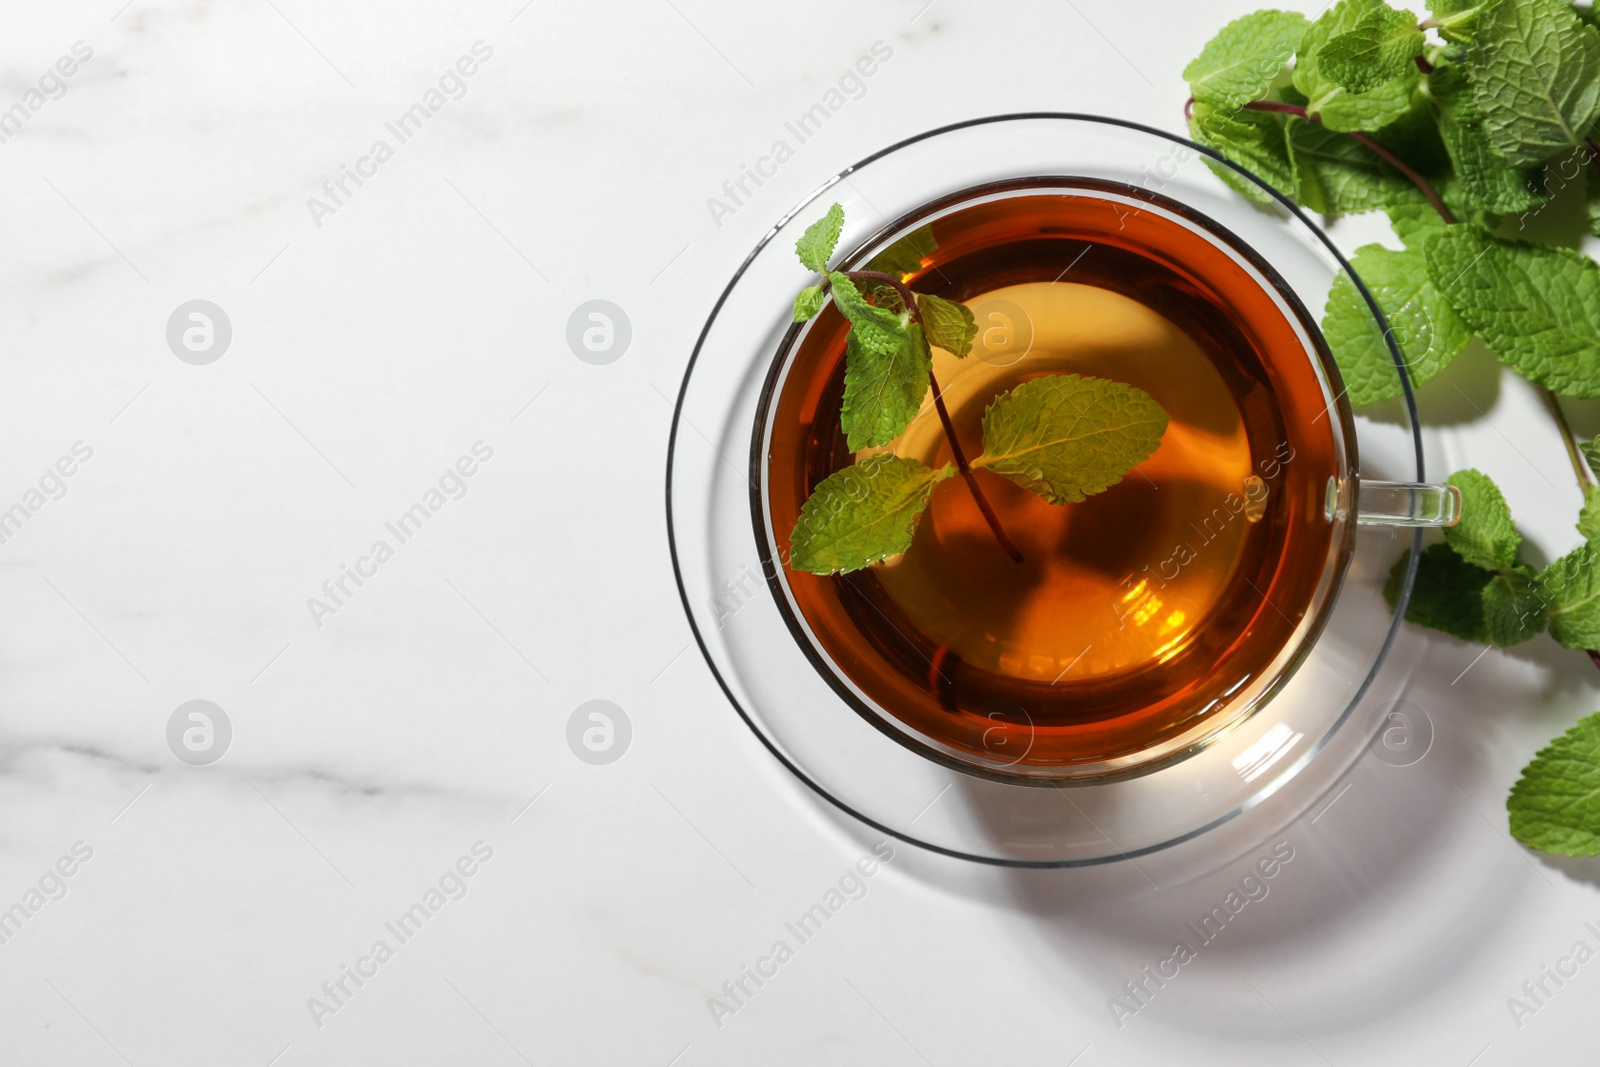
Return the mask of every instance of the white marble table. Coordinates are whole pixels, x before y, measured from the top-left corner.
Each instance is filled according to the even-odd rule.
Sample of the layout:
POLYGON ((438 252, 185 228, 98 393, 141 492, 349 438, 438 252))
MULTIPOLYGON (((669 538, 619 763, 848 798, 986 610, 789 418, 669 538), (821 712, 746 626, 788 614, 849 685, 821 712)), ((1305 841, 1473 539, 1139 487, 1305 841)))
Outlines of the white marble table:
MULTIPOLYGON (((0 906, 28 913, 0 948, 0 1062, 87 1065, 966 1063, 1527 1063, 1588 1049, 1600 963, 1586 964, 1532 1016, 1513 1021, 1505 1003, 1580 940, 1600 947, 1600 864, 1540 860, 1508 840, 1502 797, 1533 750, 1600 702, 1594 669, 1543 639, 1472 664, 1478 648, 1409 631, 1377 698, 1420 703, 1437 729, 1429 756, 1407 769, 1364 758, 1344 778, 1312 775, 1225 832, 1132 866, 1020 875, 938 860, 901 845, 827 925, 726 1015, 707 1008, 877 841, 823 809, 768 756, 728 707, 690 642, 668 563, 660 492, 671 402, 695 336, 725 280, 766 227, 829 174, 895 138, 964 117, 1037 108, 1100 111, 1180 130, 1181 67, 1213 30, 1254 5, 915 1, 770 6, 669 0, 583 5, 514 0, 321 5, 297 0, 18 0, 0 15, 0 110, 20 101, 0 150, 5 390, 0 395, 0 510, 24 505, 1 547, 0 906), (1279 841, 1294 852, 1269 891, 1120 1027, 1107 1002, 1279 841), (567 317, 593 298, 625 308, 633 339, 620 361, 591 366, 568 350, 567 317), (569 714, 595 698, 617 703, 633 725, 624 759, 590 766, 565 743, 569 714), (222 707, 233 734, 221 761, 192 767, 168 749, 168 718, 191 699, 222 707), (760 158, 877 41, 882 60, 861 90, 780 164, 760 158), (232 324, 228 349, 206 364, 175 358, 167 320, 189 300, 213 301, 232 324), (724 188, 757 163, 771 175, 733 202, 724 188), (418 502, 427 521, 388 532, 418 502), (418 901, 438 909, 395 927, 418 901)), ((1434 471, 1476 464, 1497 477, 1546 559, 1570 546, 1578 493, 1532 391, 1477 352, 1422 394, 1434 471)), ((1600 429, 1600 407, 1573 404, 1581 429, 1600 429)), ((1341 223, 1347 247, 1377 231, 1341 223)))

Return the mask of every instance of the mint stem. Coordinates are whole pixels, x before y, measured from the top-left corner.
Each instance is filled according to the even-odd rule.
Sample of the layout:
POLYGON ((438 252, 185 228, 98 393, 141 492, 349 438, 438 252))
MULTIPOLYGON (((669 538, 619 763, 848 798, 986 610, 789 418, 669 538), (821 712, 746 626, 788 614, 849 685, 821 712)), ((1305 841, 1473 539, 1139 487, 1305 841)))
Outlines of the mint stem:
POLYGON ((958 439, 953 423, 946 407, 938 381, 930 369, 929 378, 936 409, 948 441, 959 472, 969 488, 979 509, 1003 550, 1017 563, 1023 563, 1023 556, 1008 537, 979 486, 958 439))
MULTIPOLYGON (((1370 150, 1392 166, 1416 186, 1429 201, 1447 224, 1455 224, 1457 220, 1429 180, 1371 135, 1357 131, 1346 131, 1346 135, 1370 150)), ((1260 100, 1248 102, 1242 106, 1246 109, 1281 113, 1321 123, 1320 115, 1311 115, 1301 106, 1271 101, 1260 100)))
POLYGON ((1586 491, 1596 484, 1577 445, 1576 440, 1557 397, 1551 390, 1542 387, 1544 398, 1553 418, 1566 450, 1580 489, 1586 491))
MULTIPOLYGON (((936 377, 930 369, 929 378, 936 409, 958 470, 1001 548, 1017 563, 1023 562, 1023 557, 1008 536, 980 487, 961 446, 936 377)), ((875 271, 851 271, 842 273, 853 282, 875 282, 893 287, 899 295, 911 320, 920 324, 921 320, 914 293, 898 278, 888 273, 875 271)))

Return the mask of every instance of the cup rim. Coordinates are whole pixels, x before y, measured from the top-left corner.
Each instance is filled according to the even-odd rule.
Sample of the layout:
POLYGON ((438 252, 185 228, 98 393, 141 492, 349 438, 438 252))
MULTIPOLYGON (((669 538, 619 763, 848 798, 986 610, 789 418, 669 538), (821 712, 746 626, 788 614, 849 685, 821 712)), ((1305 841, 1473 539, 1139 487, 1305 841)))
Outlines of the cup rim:
POLYGON ((1097 865, 1146 855, 1189 841, 1254 808, 1298 774, 1330 744, 1359 706, 1395 644, 1414 583, 1422 547, 1422 529, 1414 530, 1390 622, 1372 667, 1340 714, 1310 746, 1253 795, 1208 822, 1165 840, 1112 855, 1058 859, 1037 859, 979 854, 927 841, 878 820, 829 791, 786 754, 752 717, 719 667, 697 620, 685 579, 674 515, 673 486, 678 457, 676 449, 693 372, 720 313, 751 266, 780 230, 829 189, 880 158, 920 142, 961 130, 1010 122, 1064 121, 1118 128, 1154 138, 1191 150, 1253 185, 1303 226, 1347 275, 1381 331, 1399 377, 1418 481, 1427 479, 1416 400, 1406 366, 1382 310, 1345 255, 1299 206, 1260 177, 1214 150, 1181 136, 1128 119, 1078 112, 1036 110, 989 115, 935 127, 902 139, 862 158, 825 180, 788 210, 759 239, 720 292, 694 343, 676 398, 669 433, 664 489, 669 553, 680 600, 698 650, 730 705, 772 756, 811 791, 834 808, 878 832, 936 854, 1009 869, 1056 869, 1097 865))

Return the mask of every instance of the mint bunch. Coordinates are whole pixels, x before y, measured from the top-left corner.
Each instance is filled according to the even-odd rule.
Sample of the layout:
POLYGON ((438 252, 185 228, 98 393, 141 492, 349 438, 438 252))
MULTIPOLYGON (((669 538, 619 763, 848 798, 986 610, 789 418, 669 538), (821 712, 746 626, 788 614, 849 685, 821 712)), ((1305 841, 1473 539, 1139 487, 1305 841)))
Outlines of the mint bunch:
MULTIPOLYGON (((1564 396, 1600 397, 1600 268, 1579 253, 1508 239, 1522 232, 1518 216, 1537 211, 1582 168, 1595 174, 1600 151, 1591 136, 1600 112, 1600 33, 1563 0, 1432 0, 1426 22, 1379 0, 1340 0, 1312 23, 1291 12, 1262 11, 1229 24, 1185 71, 1193 96, 1189 127, 1195 140, 1253 171, 1306 208, 1331 216, 1385 209, 1404 247, 1399 251, 1369 244, 1352 261, 1394 329, 1414 384, 1436 377, 1477 335, 1519 374, 1564 396)), ((1331 295, 1322 326, 1358 406, 1397 397, 1402 389, 1385 344, 1352 283, 1343 277, 1331 295)), ((1600 181, 1588 180, 1591 228, 1600 235, 1600 181)), ((1266 195, 1227 169, 1222 176, 1257 200, 1266 195)))
MULTIPOLYGON (((1406 619, 1469 640, 1506 648, 1545 633, 1600 662, 1600 499, 1554 396, 1600 397, 1600 267, 1578 251, 1519 239, 1556 194, 1577 183, 1588 233, 1600 237, 1600 21, 1593 10, 1561 0, 1428 0, 1429 18, 1421 20, 1380 0, 1340 0, 1311 21, 1288 11, 1260 11, 1225 26, 1187 69, 1191 137, 1264 179, 1306 209, 1331 216, 1383 210, 1394 228, 1399 249, 1373 244, 1357 249, 1351 264, 1382 310, 1391 335, 1381 333, 1351 278, 1341 276, 1330 293, 1321 326, 1355 406, 1391 400, 1403 392, 1387 341, 1391 336, 1415 385, 1434 379, 1477 337, 1516 373, 1545 388, 1585 492, 1578 548, 1538 571, 1520 558, 1521 539, 1502 494, 1487 476, 1469 469, 1449 479, 1464 494, 1463 521, 1422 554, 1406 619)), ((1530 846, 1568 854, 1600 854, 1600 714, 1596 714, 1539 754, 1510 795, 1511 831, 1530 846)), ((1212 167, 1226 182, 1259 202, 1272 199, 1229 168, 1212 167)), ((1400 560, 1388 584, 1392 604, 1408 560, 1400 560)), ((1589 466, 1600 471, 1600 446, 1582 446, 1589 466)))
POLYGON ((849 323, 841 422, 849 449, 860 452, 890 447, 918 414, 931 393, 955 462, 938 470, 890 451, 875 451, 821 481, 804 504, 791 536, 790 567, 819 575, 851 573, 906 552, 937 484, 960 474, 1003 550, 1019 563, 1022 559, 985 497, 973 472, 984 468, 1006 477, 1055 504, 1072 504, 1109 488, 1156 451, 1167 426, 1167 415, 1147 393, 1123 383, 1065 373, 1034 379, 993 400, 983 418, 983 452, 969 462, 956 435, 933 371, 931 345, 965 359, 978 332, 973 314, 964 304, 908 290, 901 276, 918 271, 933 242, 926 230, 914 231, 858 272, 828 269, 843 228, 843 206, 836 204, 796 242, 800 263, 825 279, 802 290, 794 302, 793 319, 803 323, 822 311, 829 297, 849 323))

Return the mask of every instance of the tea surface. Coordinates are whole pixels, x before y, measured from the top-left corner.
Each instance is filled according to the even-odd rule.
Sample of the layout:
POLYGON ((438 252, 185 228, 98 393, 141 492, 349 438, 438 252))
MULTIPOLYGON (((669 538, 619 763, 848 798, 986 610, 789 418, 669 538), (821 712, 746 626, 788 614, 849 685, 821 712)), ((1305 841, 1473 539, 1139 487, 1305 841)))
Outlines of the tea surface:
MULTIPOLYGON (((1067 766, 1128 756, 1223 723, 1240 697, 1279 668, 1327 576, 1333 527, 1325 512, 1326 485, 1339 471, 1333 409, 1284 308, 1258 280, 1204 237, 1153 211, 1131 210, 1086 190, 1082 195, 1017 196, 957 212, 929 227, 934 248, 907 279, 912 288, 966 302, 979 319, 979 343, 965 360, 935 349, 935 372, 967 455, 980 453, 982 412, 995 397, 1034 377, 1071 372, 1125 382, 1149 392, 1171 419, 1158 451, 1112 488, 1081 503, 1055 506, 993 472, 977 471, 981 486, 1025 560, 1016 564, 1000 549, 960 478, 940 483, 907 554, 841 578, 785 572, 801 615, 828 657, 866 697, 923 735, 1002 763, 1067 766)), ((779 395, 769 453, 769 507, 780 545, 812 486, 854 460, 838 428, 845 323, 829 308, 804 337, 779 395)), ((952 458, 931 401, 892 449, 938 468, 952 458)))

